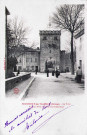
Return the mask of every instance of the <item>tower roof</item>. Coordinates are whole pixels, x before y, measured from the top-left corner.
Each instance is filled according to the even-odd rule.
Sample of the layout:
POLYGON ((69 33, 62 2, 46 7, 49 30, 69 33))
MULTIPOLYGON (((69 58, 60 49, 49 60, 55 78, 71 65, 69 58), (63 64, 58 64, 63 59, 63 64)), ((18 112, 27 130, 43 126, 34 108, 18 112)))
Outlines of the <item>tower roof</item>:
POLYGON ((55 30, 42 30, 38 33, 41 35, 61 35, 61 31, 55 30))

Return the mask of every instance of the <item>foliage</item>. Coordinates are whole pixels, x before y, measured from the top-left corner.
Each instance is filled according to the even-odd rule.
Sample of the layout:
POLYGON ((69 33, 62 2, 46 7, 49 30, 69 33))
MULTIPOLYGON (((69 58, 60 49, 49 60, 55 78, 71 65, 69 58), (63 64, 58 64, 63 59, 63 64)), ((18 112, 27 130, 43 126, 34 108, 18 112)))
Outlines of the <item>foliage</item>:
POLYGON ((13 38, 13 33, 11 28, 10 23, 7 23, 6 34, 6 39, 7 47, 7 51, 8 57, 10 55, 10 51, 12 46, 13 38))
POLYGON ((7 69, 10 69, 15 67, 18 62, 17 61, 16 57, 11 57, 13 56, 9 57, 8 56, 7 63, 7 69))

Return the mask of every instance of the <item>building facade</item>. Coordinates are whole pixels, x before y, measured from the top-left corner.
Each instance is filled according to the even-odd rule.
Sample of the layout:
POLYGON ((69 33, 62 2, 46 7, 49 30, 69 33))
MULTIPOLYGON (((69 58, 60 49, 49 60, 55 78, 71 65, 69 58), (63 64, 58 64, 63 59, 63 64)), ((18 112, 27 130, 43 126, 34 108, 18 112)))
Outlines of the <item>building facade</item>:
MULTIPOLYGON (((63 72, 70 72, 71 70, 71 57, 70 59, 71 55, 70 57, 71 53, 69 52, 65 52, 65 50, 62 50, 60 53, 60 71, 63 72)), ((74 57, 74 59, 75 59, 75 58, 74 57)))
POLYGON ((63 49, 60 53, 60 70, 61 72, 65 72, 65 51, 63 49))
POLYGON ((76 68, 77 70, 79 65, 80 66, 82 70, 83 78, 84 76, 84 29, 81 29, 75 36, 76 42, 75 40, 76 46, 76 68))
POLYGON ((40 49, 36 48, 38 49, 28 49, 22 50, 22 51, 19 56, 17 56, 18 63, 17 65, 17 69, 19 69, 21 71, 35 71, 37 67, 38 71, 42 72, 46 72, 47 68, 48 69, 51 71, 57 69, 55 68, 60 68, 60 40, 61 32, 59 31, 40 31, 40 49))
POLYGON ((30 50, 32 49, 28 50, 21 54, 17 57, 18 64, 17 65, 17 69, 19 69, 21 71, 35 71, 37 67, 38 72, 39 70, 40 72, 40 50, 36 49, 30 50))
POLYGON ((66 72, 70 72, 71 70, 71 55, 70 57, 71 53, 65 53, 65 70, 66 72))

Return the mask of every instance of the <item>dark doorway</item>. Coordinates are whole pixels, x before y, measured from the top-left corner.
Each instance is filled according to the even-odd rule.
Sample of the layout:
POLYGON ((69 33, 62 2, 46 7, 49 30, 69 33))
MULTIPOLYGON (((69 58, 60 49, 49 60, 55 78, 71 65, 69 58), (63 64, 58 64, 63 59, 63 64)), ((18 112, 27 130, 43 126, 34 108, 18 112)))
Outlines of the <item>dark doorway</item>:
POLYGON ((38 73, 38 66, 36 66, 36 69, 38 73))
POLYGON ((52 61, 48 61, 50 62, 47 62, 47 67, 49 68, 53 68, 53 65, 52 61))
POLYGON ((17 66, 14 67, 14 72, 18 71, 17 70, 17 66))
POLYGON ((51 61, 46 61, 45 64, 45 73, 49 68, 49 70, 53 70, 54 69, 54 65, 52 61, 50 60, 51 61))

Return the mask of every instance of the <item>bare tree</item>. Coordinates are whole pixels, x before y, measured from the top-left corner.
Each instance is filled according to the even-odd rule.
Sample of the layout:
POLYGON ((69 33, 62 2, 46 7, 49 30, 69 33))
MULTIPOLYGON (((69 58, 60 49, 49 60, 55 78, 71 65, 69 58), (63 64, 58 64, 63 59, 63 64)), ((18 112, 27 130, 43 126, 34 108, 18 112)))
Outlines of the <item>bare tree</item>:
POLYGON ((30 48, 36 49, 34 48, 38 47, 39 43, 37 41, 33 41, 30 46, 30 48))
POLYGON ((24 27, 24 25, 23 21, 19 21, 18 23, 18 18, 16 17, 13 21, 12 19, 12 23, 11 27, 13 35, 13 40, 14 38, 13 43, 13 44, 17 46, 18 45, 23 45, 27 44, 28 40, 26 36, 27 33, 30 32, 30 29, 26 27, 24 27))
MULTIPOLYGON (((65 51, 70 53, 71 52, 70 47, 71 49, 71 41, 70 40, 66 40, 65 43, 65 51)), ((73 51, 76 51, 75 39, 73 42, 73 51)))
POLYGON ((72 74, 74 74, 74 67, 73 52, 73 40, 74 34, 84 23, 84 18, 82 16, 83 12, 82 12, 84 8, 84 5, 66 5, 66 4, 58 8, 57 6, 56 11, 53 15, 52 20, 52 22, 57 26, 55 27, 60 27, 62 29, 68 30, 71 34, 71 62, 72 74))

